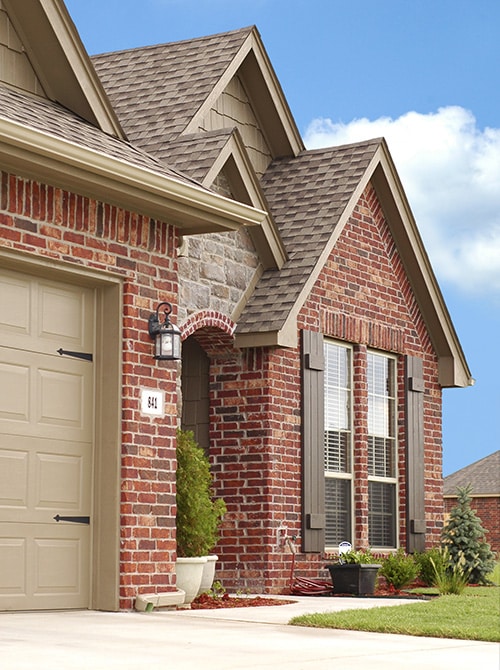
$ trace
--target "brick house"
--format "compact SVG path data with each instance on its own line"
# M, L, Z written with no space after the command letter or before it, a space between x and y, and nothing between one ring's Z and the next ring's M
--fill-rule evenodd
M500 449L493 453L445 477L443 487L445 514L449 514L457 502L457 489L471 485L471 507L476 513L480 519L483 527L487 531L486 540L494 553L500 554Z
M175 590L175 429L191 428L210 456L217 492L228 506L219 547L219 577L226 587L273 592L287 591L290 562L284 539L295 537L299 570L312 578L320 573L323 557L343 540L384 551L422 549L437 540L442 523L441 388L468 386L471 376L384 139L307 152L255 27L205 38L88 58L62 0L2 0L0 7L0 142L1 176L0 231L0 535L0 609L131 608L137 595ZM147 318L166 300L183 339L181 362L156 361ZM153 395L160 412L149 412L143 400Z

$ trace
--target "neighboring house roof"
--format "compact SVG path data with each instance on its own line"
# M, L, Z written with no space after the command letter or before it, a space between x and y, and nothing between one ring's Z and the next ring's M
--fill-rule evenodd
M500 450L497 451L451 474L444 478L444 485L443 492L446 497L455 497L457 493L457 487L465 487L471 484L471 496L500 496Z

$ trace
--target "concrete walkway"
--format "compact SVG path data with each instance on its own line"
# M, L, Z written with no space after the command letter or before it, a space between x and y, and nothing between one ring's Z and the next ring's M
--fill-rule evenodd
M395 602L372 599L299 597L294 604L270 607L142 613L108 613L85 611L38 613L0 613L0 670L136 670L140 668L155 668L169 670L327 670L341 668L371 670L445 670L449 668L456 670L498 670L500 658L498 644L331 630L321 630L286 626L291 617L304 613L364 607L386 606Z

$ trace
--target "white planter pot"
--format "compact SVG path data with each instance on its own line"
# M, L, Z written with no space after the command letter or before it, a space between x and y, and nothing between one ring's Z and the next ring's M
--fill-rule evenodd
M215 572L216 562L218 559L218 555L209 555L206 557L207 561L204 565L202 577L200 588L198 594L198 595L207 591L211 590L214 580L215 576Z
M200 587L203 574L203 570L204 566L207 562L207 556L203 557L178 557L176 561L176 577L177 587L185 592L185 603L191 603L198 594Z

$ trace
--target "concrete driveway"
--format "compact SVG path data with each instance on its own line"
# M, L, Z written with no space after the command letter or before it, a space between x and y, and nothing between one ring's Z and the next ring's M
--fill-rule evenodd
M298 598L293 605L239 609L137 613L108 613L85 611L38 613L0 613L0 670L136 670L140 668L156 668L172 670L243 670L254 668L265 670L329 670L341 668L371 670L422 670L469 670L475 667L485 670L499 670L499 644L331 630L320 630L287 626L287 621L296 614L356 607L373 607L395 602L365 599Z

